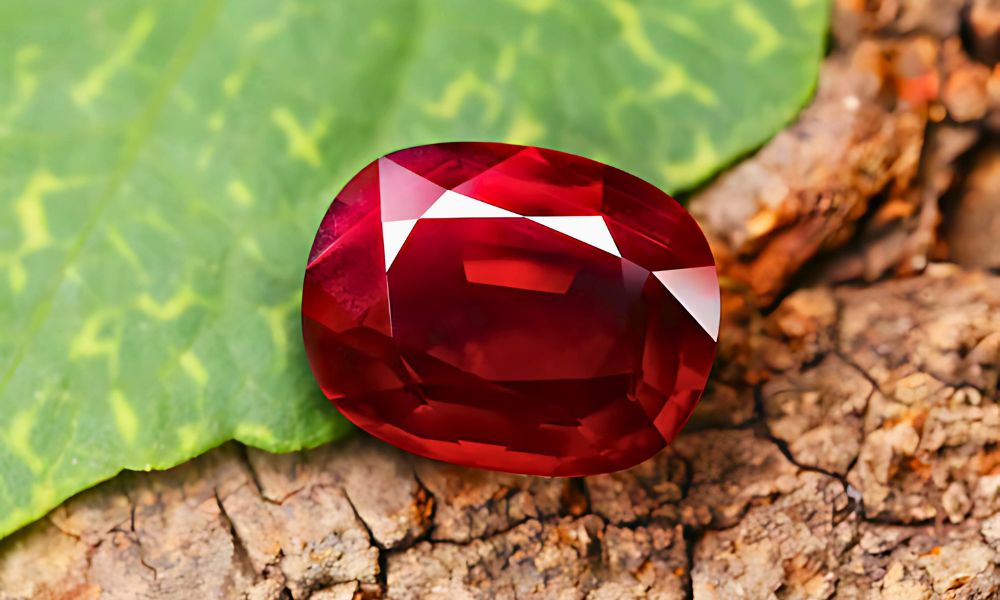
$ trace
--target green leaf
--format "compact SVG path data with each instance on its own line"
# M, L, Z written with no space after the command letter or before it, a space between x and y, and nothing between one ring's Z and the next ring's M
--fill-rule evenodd
M267 0L149 1L9 0L0 4L0 432L0 537L9 533L86 487L126 469L168 468L230 438L276 452L317 445L350 429L318 391L304 359L298 322L300 284L311 238L329 201L349 176L375 157L399 147L452 139L499 140L546 145L610 162L675 191L687 189L762 142L790 120L811 93L823 47L828 8L826 0L679 0L667 2L516 0Z

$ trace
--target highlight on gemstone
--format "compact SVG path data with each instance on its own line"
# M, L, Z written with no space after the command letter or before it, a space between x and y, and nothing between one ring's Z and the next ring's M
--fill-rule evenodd
M649 458L668 444L689 418L705 386L715 353L720 315L720 295L714 259L701 229L678 202L652 185L619 169L582 157L542 148L493 143L459 142L413 147L381 157L358 173L335 198L318 230L305 273L302 313L305 344L311 368L323 391L347 418L371 434L414 454L462 465L534 475L578 476L622 470Z

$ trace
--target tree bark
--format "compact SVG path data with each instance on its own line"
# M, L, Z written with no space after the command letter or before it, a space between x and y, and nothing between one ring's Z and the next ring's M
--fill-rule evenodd
M709 235L720 264L724 294L720 357L708 389L690 425L668 449L642 465L621 473L575 479L525 477L459 468L412 457L359 433L347 440L296 454L272 455L230 443L171 471L123 474L68 501L45 518L0 543L0 600L47 598L238 598L255 599L416 598L915 598L1000 598L1000 257L996 132L1000 125L1000 70L982 67L995 50L988 35L996 12L989 2L941 2L836 0L833 49L824 66L816 99L797 121L753 156L692 197L689 206Z
M713 384L693 422L668 450L634 469L615 474L568 480L498 474L417 459L361 434L346 441L291 455L274 455L230 444L169 472L127 473L71 500L43 520L5 541L0 556L0 586L4 598L380 598L689 598L987 598L1000 596L1000 401L997 394L1000 341L1000 277L935 264L924 276L863 287L816 288L793 293L754 331L756 386Z

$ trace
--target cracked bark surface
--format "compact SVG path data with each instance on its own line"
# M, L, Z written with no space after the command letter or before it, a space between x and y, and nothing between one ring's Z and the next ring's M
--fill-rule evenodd
M412 457L361 434L342 442L290 455L272 455L230 444L171 471L125 474L82 494L0 545L0 598L552 598L988 598L1000 596L1000 277L935 263L923 276L865 286L820 287L791 293L749 336L758 361L748 365L751 416L736 423L720 423L711 408L733 401L735 385L714 385L692 425L666 451L628 471L579 479L523 477L455 467Z
M996 131L1000 131L1000 68L995 68L997 8L993 0L835 0L833 49L822 70L817 96L794 125L689 200L719 259L724 295L719 357L708 389L691 422L670 448L629 471L580 479L549 479L476 471L414 458L365 436L290 455L271 455L231 443L167 472L127 473L76 496L51 514L0 543L0 600L86 598L233 598L268 600L391 598L766 598L907 599L1000 597L1000 299Z

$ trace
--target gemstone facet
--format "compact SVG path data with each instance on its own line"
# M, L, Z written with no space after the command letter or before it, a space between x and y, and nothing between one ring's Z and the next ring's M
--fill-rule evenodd
M492 143L462 142L413 147L390 154L363 168L336 197L319 228L306 270L302 308L304 338L310 365L324 392L347 418L373 435L412 453L457 464L535 475L576 476L621 470L647 459L668 444L690 416L705 385L714 357L720 317L720 295L714 260L699 226L673 198L638 178L596 161L547 149Z

